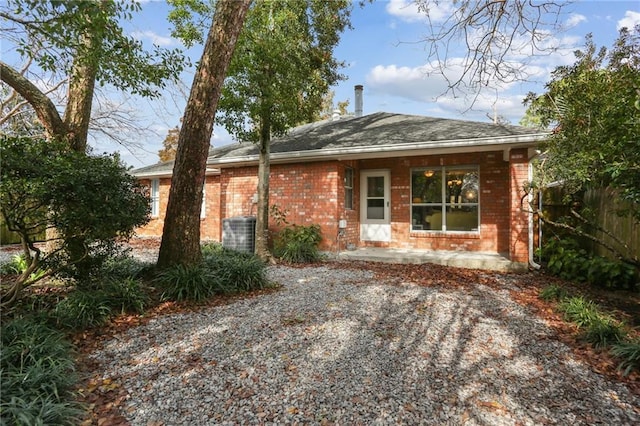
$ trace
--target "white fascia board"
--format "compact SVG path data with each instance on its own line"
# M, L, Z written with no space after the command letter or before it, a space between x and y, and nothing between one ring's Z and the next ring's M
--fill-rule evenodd
M443 141L436 143L413 143L340 148L309 151L297 151L271 154L270 159L272 164L293 162L291 160L306 161L315 161L331 159L343 160L394 157L424 155L437 155L457 153L482 152L497 150L507 150L517 148L527 148L534 144L543 140L549 134L541 133L542 134L523 135L494 138L481 138ZM237 166L254 165L258 160L258 155L234 157L209 160L209 165L224 166Z
M151 179L164 178L168 178L172 177L173 170L163 170L161 171L151 172L147 173L141 172L143 173L129 173L133 176L139 179ZM218 175L220 174L220 168L213 168L207 167L205 172L205 176Z

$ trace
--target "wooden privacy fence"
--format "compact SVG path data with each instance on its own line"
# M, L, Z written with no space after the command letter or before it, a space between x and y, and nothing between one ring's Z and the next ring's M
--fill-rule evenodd
M631 207L629 203L622 201L614 189L609 188L589 189L585 194L583 200L584 206L592 210L596 218L596 222L600 227L609 231L630 248L629 255L634 254L640 258L640 225L630 215L620 216L619 211ZM570 215L570 206L562 203L563 192L561 187L554 187L543 191L543 209L545 216L552 220L556 220L561 217ZM611 253L600 245L587 240L581 241L591 253L600 256L610 257ZM612 238L598 231L596 236L608 244L617 248L623 252L627 251ZM554 232L552 227L547 225L543 229L543 240Z
M614 189L608 188L603 188L586 191L584 198L585 205L596 211L597 217L597 223L603 228L609 231L628 246L633 254L640 258L640 224L635 221L633 217L628 216L620 216L617 212L621 210L631 208L630 204L621 200ZM599 245L594 244L593 253L603 256L608 255L608 251ZM611 237L604 235L602 240L616 247L620 246Z

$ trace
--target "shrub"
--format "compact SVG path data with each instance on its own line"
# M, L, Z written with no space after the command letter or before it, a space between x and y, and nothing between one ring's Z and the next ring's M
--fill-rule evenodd
M77 424L82 413L78 404L74 402L71 390L76 381L71 346L64 338L61 333L32 319L20 318L3 325L1 333L0 368L0 380L2 387L0 394L0 418L3 424L22 424L26 425L49 424L70 425Z
M628 375L633 370L640 370L640 339L635 339L637 340L619 343L612 347L611 352L614 356L621 359L618 369L623 371L623 375Z
M66 142L22 137L12 137L2 136L0 140L0 156L2 160L0 171L0 204L7 227L18 233L25 246L31 246L44 228L56 229L56 239L59 249L41 253L43 258L36 257L37 266L55 273L63 273L70 277L86 279L98 266L119 248L121 241L132 236L136 228L148 222L150 208L146 188L134 177L129 174L117 154L97 156L69 150ZM33 279L20 278L6 289L7 302L15 302L23 288L34 283Z
M81 329L99 326L105 324L111 313L111 309L108 303L106 295L102 291L76 290L69 294L67 298L61 301L56 307L54 312L54 316L58 324L66 328L77 329Z
M279 232L274 242L274 255L288 262L297 263L318 261L320 257L318 249L319 244L322 238L319 225L311 225L307 226L295 225L288 225Z
M553 284L544 288L540 293L539 298L546 301L554 301L552 300L559 301L564 299L569 296L567 290L562 287L555 284Z
M580 282L586 282L590 284L608 288L633 289L637 281L636 270L633 266L626 263L597 256L591 256L572 239L550 239L543 248L542 255L546 262L546 270L553 275L569 280Z
M208 242L210 243L206 243L201 246L201 250L203 257L207 257L220 254L224 252L226 250L222 245L221 243L215 242Z
M175 265L168 268L158 274L156 281L163 290L162 298L166 300L202 302L216 293L212 275L203 263L196 265Z
M127 279L131 278L136 279L146 276L153 268L154 264L138 260L130 256L123 255L121 256L115 256L106 260L98 272L99 278L116 279Z
M211 274L214 278L216 292L223 293L233 293L265 288L268 284L265 272L265 266L263 261L255 255L225 250L218 255L205 258L205 263Z

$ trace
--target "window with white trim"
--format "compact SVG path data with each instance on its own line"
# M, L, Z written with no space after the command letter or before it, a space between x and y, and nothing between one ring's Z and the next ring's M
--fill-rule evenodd
M159 179L152 179L151 182L150 202L151 204L151 217L159 217L159 202L160 198L159 191Z
M450 166L452 167L421 168L411 170L411 231L474 232L479 231L479 176L478 167Z
M353 168L347 167L345 170L344 184L345 192L345 209L353 209L353 188L354 172Z
M201 213L200 217L203 218L207 217L206 216L206 184L204 184L202 190L202 198L201 209Z

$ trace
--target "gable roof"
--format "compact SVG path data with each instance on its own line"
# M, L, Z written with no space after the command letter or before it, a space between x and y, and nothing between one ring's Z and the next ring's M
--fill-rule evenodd
M461 120L380 112L360 117L349 117L333 121L329 120L307 124L291 129L286 136L273 139L270 146L271 162L276 163L330 159L349 159L389 157L411 155L429 155L449 153L497 150L525 147L535 147L547 134L531 128ZM258 159L258 148L255 144L246 142L233 144L210 150L207 164L209 168L256 164ZM171 173L173 161L136 169L132 173L139 177Z

